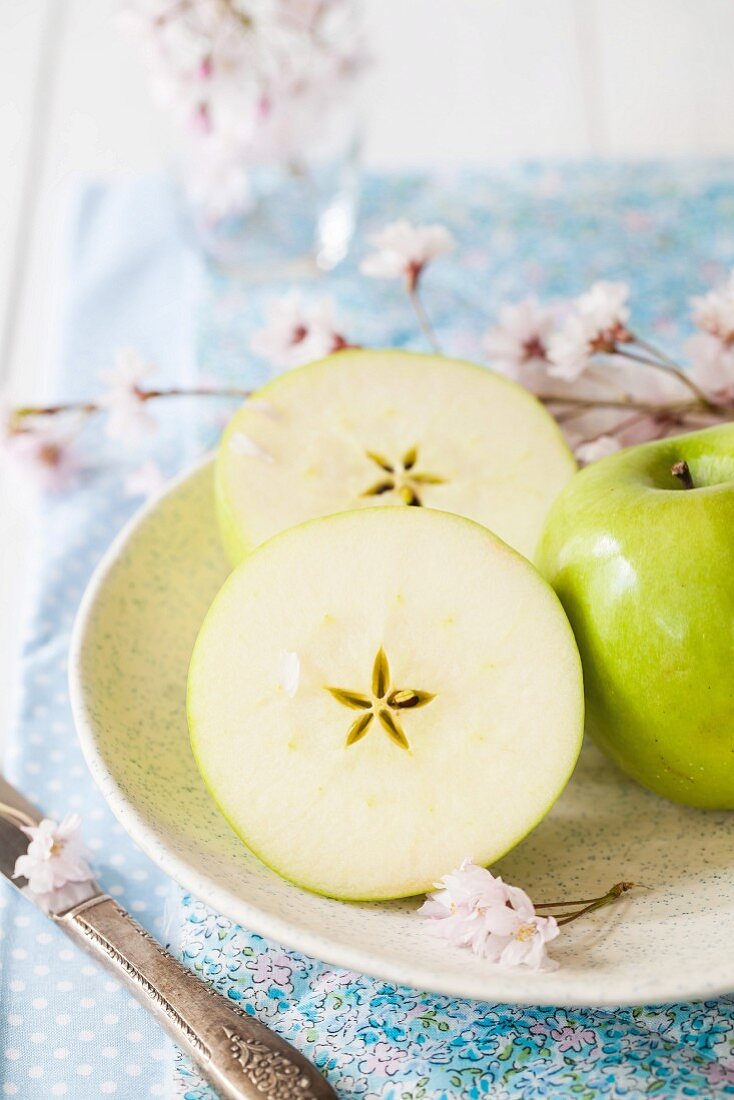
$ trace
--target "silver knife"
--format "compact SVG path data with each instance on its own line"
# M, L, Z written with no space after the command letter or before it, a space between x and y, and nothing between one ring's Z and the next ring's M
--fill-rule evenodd
M148 934L120 905L92 881L74 884L73 905L66 897L64 907L47 913L71 939L102 963L148 1009L224 1100L336 1100L336 1094L316 1068L290 1044L200 981ZM37 900L25 879L13 879L16 859L28 849L28 838L19 827L0 813L0 872L29 899ZM42 815L13 787L0 776L0 801L38 823Z

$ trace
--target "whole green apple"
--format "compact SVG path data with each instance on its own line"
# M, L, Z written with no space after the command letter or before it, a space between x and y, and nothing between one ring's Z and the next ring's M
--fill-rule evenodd
M552 507L537 554L537 564L558 594L573 627L582 658L585 682L587 729L602 748L623 770L648 788L674 800L701 808L734 809L734 426L730 424L631 448L595 463L575 475Z

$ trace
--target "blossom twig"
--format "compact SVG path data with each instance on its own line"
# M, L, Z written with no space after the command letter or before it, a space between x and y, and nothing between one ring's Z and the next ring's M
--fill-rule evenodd
M422 277L428 264L454 247L454 239L447 229L440 225L414 225L404 219L388 225L369 239L374 251L364 258L361 264L362 273L373 278L402 280L421 329L434 352L441 354L440 345L421 298L419 289Z
M411 303L416 315L419 325L433 351L437 354L441 354L442 350L428 315L426 311L417 284L408 290L408 295Z
M600 897L578 901L544 903L534 904L525 891L507 883L487 869L476 865L467 857L456 870L443 877L418 911L420 915L431 922L438 933L455 946L469 948L476 954L503 967L512 968L523 966L536 970L549 969L554 965L546 953L546 945L558 936L560 927L614 901L637 885L623 881L616 884Z
M187 388L177 387L145 390L137 389L137 397L142 402L163 398L184 397L204 397L245 399L252 395L252 390L239 387L206 387ZM29 405L13 408L13 417L20 425L25 417L49 417L71 413L79 413L83 415L91 415L103 411L103 405L96 401L71 401L47 405L33 406Z
M637 888L645 888L638 884L623 881L614 885L607 893L598 898L590 900L575 912L567 914L555 914L558 925L563 926L577 919L612 903L631 890Z
M619 348L616 353L626 358L662 372L677 379L694 395L702 406L708 408L714 407L704 393L691 377L669 358L656 350L653 346L635 336L633 344L649 354L641 355L626 348Z

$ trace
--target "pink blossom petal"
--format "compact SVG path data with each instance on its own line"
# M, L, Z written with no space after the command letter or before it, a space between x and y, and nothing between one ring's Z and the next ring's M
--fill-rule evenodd
M266 324L252 336L251 348L258 355L283 369L289 369L326 356L343 346L345 342L336 325L334 304L331 298L322 298L308 304L295 292L270 302L266 308Z
M552 964L548 958L545 945L558 936L558 927L554 917L538 917L527 893L519 888L504 883L501 878L465 859L457 870L443 877L418 911L419 916L430 921L436 933L454 946L467 948L489 961L505 967L523 966L538 970L551 968Z
M585 464L589 464L614 453L620 450L622 445L617 437L603 434L594 439L579 444L575 450L576 457Z
M370 277L390 279L405 277L413 284L428 263L454 247L454 238L445 226L439 225L415 225L404 219L390 224L380 231L372 235L369 240L375 251L367 256L360 265L361 272Z

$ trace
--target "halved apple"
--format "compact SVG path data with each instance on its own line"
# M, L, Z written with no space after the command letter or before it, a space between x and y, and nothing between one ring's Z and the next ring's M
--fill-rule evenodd
M581 745L583 696L579 657L569 624L554 593L529 563L483 527L457 516L426 509L375 508L312 521L284 532L247 557L225 584L200 630L189 672L188 709L192 746L201 774L228 823L260 858L282 876L310 890L342 899L384 899L424 892L468 855L484 865L496 861L542 819L567 783Z
M216 470L216 488L220 526L226 551L235 565L253 548L281 530L320 516L378 505L426 506L463 515L485 525L526 556L533 556L549 507L575 471L575 463L555 421L530 393L484 368L466 362L399 351L348 350L277 377L237 412L222 439Z

